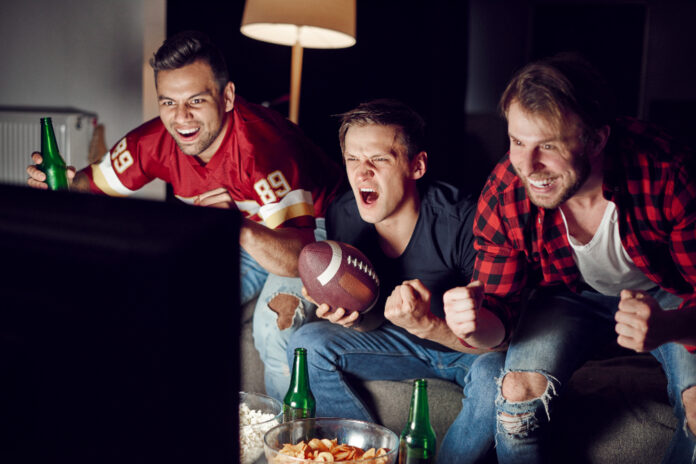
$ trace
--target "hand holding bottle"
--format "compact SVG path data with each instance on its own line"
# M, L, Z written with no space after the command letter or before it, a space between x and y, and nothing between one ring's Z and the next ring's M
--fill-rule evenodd
M27 183L30 187L42 189L49 189L49 187L46 174L40 169L43 159L40 152L34 152L31 156L34 164L27 167L26 171L29 176ZM68 184L71 184L76 174L76 168L72 166L66 166L66 173Z
M41 153L36 152L32 154L32 158L37 165L28 167L27 172L30 176L28 180L29 185L36 188L56 190L68 190L71 181L75 174L74 167L71 171L72 176L68 178L68 168L63 158L61 157L50 117L45 117L40 119Z

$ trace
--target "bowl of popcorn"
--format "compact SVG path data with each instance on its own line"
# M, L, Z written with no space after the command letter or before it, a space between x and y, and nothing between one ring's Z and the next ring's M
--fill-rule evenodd
M332 462L363 464L395 464L397 461L399 438L394 432L385 427L364 421L336 418L318 418L297 420L283 423L270 429L264 436L264 450L268 464L301 464Z
M263 394L244 392L239 392L239 428L240 464L250 464L265 462L261 459L264 453L263 436L269 430L282 422L282 402Z

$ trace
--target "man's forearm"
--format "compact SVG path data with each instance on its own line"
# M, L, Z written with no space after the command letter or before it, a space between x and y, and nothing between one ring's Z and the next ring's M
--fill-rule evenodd
M82 170L77 172L71 182L70 187L69 187L71 191L75 191L80 192L87 193L91 192L89 179L87 175ZM85 169L90 169L89 167Z
M314 240L313 230L292 228L274 230L245 218L242 223L240 231L240 244L263 268L272 273L283 276L298 277L297 265L299 254L303 247Z
M421 338L430 340L456 351L475 354L482 354L490 351L487 347L477 348L471 348L467 347L460 342L458 338L447 325L444 319L434 316L429 320L429 324L421 330L412 332L415 335ZM477 346L472 343L471 346Z
M484 307L478 309L477 318L477 326L476 331L464 338L464 342L472 346L488 349L500 346L505 338L505 326L495 314Z

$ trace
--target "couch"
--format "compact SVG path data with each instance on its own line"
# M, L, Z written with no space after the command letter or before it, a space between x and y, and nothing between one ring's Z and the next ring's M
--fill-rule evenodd
M557 423L553 428L555 448L554 462L565 463L628 464L642 464L659 463L678 424L667 400L666 380L659 364L649 355L641 355L619 350L614 357L592 360L574 374L554 417ZM412 384L410 380L398 381L368 381L355 386L363 395L366 402L372 406L379 422L397 433L402 429L407 419ZM429 379L428 387L431 421L439 442L461 407L462 392L459 387L450 382L437 379ZM264 393L263 365L253 345L251 320L255 301L243 306L241 333L241 390ZM489 462L496 462L493 455Z

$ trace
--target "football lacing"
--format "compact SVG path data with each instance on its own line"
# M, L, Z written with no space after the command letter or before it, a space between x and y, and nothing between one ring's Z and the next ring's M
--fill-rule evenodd
M356 267L361 271L365 273L375 281L379 286L379 280L375 272L365 263L355 257L347 256L347 263Z

